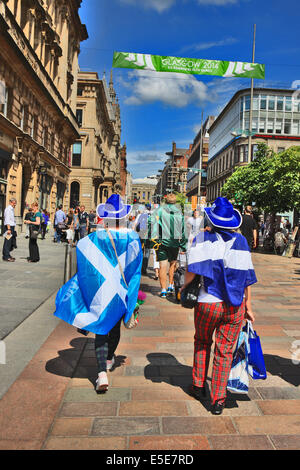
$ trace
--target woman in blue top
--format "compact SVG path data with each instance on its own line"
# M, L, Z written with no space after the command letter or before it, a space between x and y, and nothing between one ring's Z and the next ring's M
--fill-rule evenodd
M195 324L193 379L191 393L195 398L200 399L206 396L206 381L213 335L215 332L215 346L211 390L212 414L221 414L225 405L226 389L232 362L233 348L241 328L244 317L254 322L254 315L252 311L250 285L257 282L247 241L241 234L236 232L242 222L241 215L226 198L218 197L211 208L205 208L205 214L212 228L199 233L192 243L188 258L188 268L186 273L184 289L197 275L201 275L204 282L200 290L194 318Z
M39 211L38 204L33 202L32 206L32 211L31 216L29 220L26 220L23 222L29 224L29 256L27 259L28 262L36 262L40 261L39 250L37 243L37 234L39 231L42 219L42 215Z

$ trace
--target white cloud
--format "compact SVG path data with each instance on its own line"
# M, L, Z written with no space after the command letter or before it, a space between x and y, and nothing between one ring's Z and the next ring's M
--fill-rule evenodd
M153 9L160 13L168 9L176 3L176 0L119 0L123 3L136 6L143 6L144 8Z
M234 44L238 42L238 40L234 38L230 37L225 39L217 41L213 41L204 43L196 43L182 47L180 51L180 54L189 50L193 50L197 51L209 49L215 47L225 46Z
M123 85L129 89L131 93L125 100L125 103L131 105L139 105L157 102L161 102L167 105L179 108L184 107L192 103L198 105L206 101L210 101L210 97L207 85L197 79L193 76L179 73L167 73L148 71L140 71L136 70L128 73L129 80L127 82L123 81Z
M201 5L208 5L223 6L232 4L236 4L240 1L238 0L197 0L198 4Z

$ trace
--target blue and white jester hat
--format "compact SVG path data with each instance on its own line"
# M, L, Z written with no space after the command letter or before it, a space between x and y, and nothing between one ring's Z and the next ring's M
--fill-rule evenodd
M121 219L127 216L130 212L132 208L131 205L125 204L123 203L122 199L119 194L112 194L104 204L99 204L96 210L97 214L100 218L115 219Z
M231 229L233 230L239 228L242 222L242 217L239 211L233 208L232 204L228 200L227 198L222 197L218 197L214 202L212 206L204 209L207 216L210 221L214 226L218 228Z

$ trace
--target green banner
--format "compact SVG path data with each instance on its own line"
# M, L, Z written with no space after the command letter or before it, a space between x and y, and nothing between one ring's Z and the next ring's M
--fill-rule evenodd
M223 77L239 77L265 79L265 65L253 63L213 60L185 58L180 58L168 56L161 56L146 54L114 52L113 63L113 68L127 68L145 70L149 70L161 72L170 72L192 74L220 76Z

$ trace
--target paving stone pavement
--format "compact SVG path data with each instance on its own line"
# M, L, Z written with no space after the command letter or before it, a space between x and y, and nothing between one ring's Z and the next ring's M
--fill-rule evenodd
M1 300L0 313L0 341L8 335L19 325L49 297L54 292L62 285L64 274L65 250L65 244L57 244L53 243L52 233L47 233L45 239L38 238L38 243L40 255L40 262L36 263L28 263L27 258L29 255L29 242L24 233L19 233L17 239L17 244L18 248L11 253L17 260L13 263L8 263L3 261L1 255L0 264L0 296ZM1 251L3 243L3 237L0 237Z
M267 450L300 449L300 365L294 364L291 358L300 358L300 323L300 260L255 253L253 259L259 283L253 287L253 305L256 316L255 329L260 336L265 357L268 377L265 381L251 381L248 395L228 394L226 408L221 416L212 416L208 401L198 402L188 394L188 386L191 382L193 358L193 312L175 304L172 300L160 299L158 283L151 276L143 277L141 288L149 294L142 308L139 326L133 330L122 329L121 341L117 351L116 367L109 374L110 387L107 393L99 395L95 392L96 366L93 335L84 338L72 327L61 321L0 401L0 449L105 450Z

